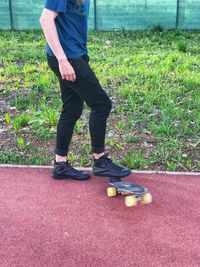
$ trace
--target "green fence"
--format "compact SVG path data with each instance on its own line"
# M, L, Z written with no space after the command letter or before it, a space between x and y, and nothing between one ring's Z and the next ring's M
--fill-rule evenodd
M184 29L200 29L200 0L125 0L91 0L91 5L89 21L89 28L92 29L102 30L121 29L146 29L154 25L158 24L165 28L171 29L175 28ZM40 29L39 21L38 21L44 5L45 0L0 0L0 29L13 29L17 30L32 29Z

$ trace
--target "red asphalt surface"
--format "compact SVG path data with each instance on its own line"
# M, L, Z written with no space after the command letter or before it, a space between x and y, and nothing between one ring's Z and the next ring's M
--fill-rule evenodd
M153 203L146 205L140 204L136 207L127 208L124 204L124 196L119 196L109 199L106 194L107 184L106 178L93 176L89 181L81 182L70 180L56 181L51 178L51 169L33 168L21 168L1 167L0 173L0 267L44 267L80 267L96 266L95 267L125 266L129 267L133 266L162 267L171 266L191 267L200 266L200 176L169 175L151 174L133 174L124 180L132 181L146 186L153 195Z

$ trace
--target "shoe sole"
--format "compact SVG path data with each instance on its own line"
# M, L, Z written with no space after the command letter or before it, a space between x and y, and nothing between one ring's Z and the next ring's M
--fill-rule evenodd
M118 176L113 176L105 174L101 173L103 174L101 174L93 172L94 175L100 177L112 177L121 178L129 176L132 172L129 173L124 175Z
M90 176L86 178L81 178L73 177L67 176L69 177L64 176L64 178L62 175L62 177L54 175L51 175L52 178L56 180L63 180L68 179L80 181L87 180L91 178L91 176Z

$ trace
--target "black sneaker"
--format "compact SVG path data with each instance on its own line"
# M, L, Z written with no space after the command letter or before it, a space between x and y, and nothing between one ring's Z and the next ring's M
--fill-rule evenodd
M82 180L86 180L90 178L90 174L86 172L80 171L79 171L75 169L70 165L70 161L69 160L61 162L56 162L54 159L54 167L52 173L52 177L57 180L66 179Z
M117 177L121 178L129 175L132 173L130 169L122 167L119 166L113 163L111 159L108 158L108 153L105 153L103 156L98 159L95 159L93 156L94 161L93 170L94 175L98 176Z

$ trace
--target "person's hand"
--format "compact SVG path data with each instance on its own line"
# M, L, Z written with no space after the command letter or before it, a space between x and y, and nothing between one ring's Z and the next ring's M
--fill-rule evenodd
M67 59L67 58L63 59L58 60L59 64L59 68L62 78L62 79L74 82L76 80L76 76L75 72L73 68Z

